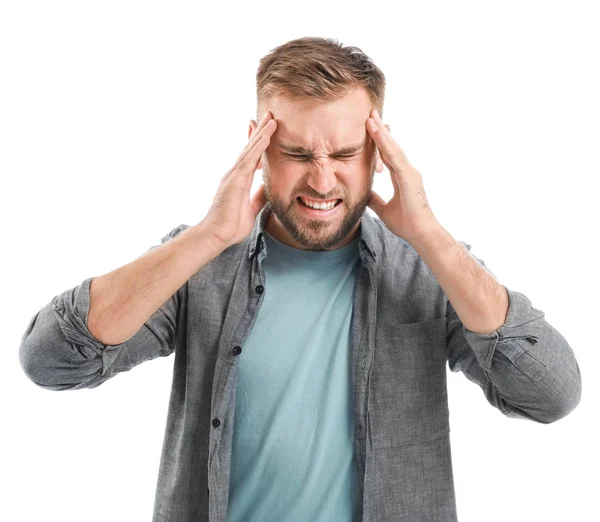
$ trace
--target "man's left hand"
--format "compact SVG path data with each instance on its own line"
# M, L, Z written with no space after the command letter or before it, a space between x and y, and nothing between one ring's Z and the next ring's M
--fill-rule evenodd
M423 185L421 173L410 164L399 145L391 136L388 125L384 125L378 112L375 108L371 113L371 117L366 120L366 128L377 146L381 159L389 170L394 190L394 197L387 203L373 190L368 204L391 231L398 236L411 243L439 230L441 226L435 217L427 199Z

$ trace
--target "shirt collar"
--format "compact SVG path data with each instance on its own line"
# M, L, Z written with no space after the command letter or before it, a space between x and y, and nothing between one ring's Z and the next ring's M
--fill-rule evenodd
M374 218L368 212L366 208L360 220L361 225L359 233L360 237L359 244L359 251L362 255L361 243L365 247L367 252L372 256L373 260L376 260L377 255L381 250L381 242ZM266 222L271 212L271 205L269 201L256 217L254 226L250 235L250 239L248 247L248 257L249 259L261 249L264 249L264 235Z

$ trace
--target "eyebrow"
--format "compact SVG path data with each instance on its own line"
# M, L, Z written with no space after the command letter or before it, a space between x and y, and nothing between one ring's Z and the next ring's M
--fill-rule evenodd
M314 152L299 145L291 144L279 143L279 147L281 151L292 154L312 155ZM339 155L355 153L359 151L364 147L364 143L356 145L352 145L344 147L333 152L331 155Z

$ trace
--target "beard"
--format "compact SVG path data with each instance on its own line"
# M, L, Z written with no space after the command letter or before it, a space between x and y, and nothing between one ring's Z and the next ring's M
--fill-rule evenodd
M338 225L339 217L332 219L307 219L305 215L299 215L299 210L295 207L302 204L295 198L288 204L277 196L273 191L268 169L263 161L263 176L264 190L267 202L271 207L271 211L291 237L304 249L321 251L330 249L348 237L364 213L370 197L374 179L374 165L371 169L371 175L368 189L363 193L359 195L358 200L354 203L345 198L338 205L345 205L347 209ZM343 212L343 208L338 210Z

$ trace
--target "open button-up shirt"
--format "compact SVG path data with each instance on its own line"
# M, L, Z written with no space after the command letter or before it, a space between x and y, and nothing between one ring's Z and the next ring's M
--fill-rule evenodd
M354 395L354 446L360 489L362 521L448 522L457 520L450 447L446 371L460 372L479 386L488 402L504 415L544 423L552 423L573 411L581 397L581 373L572 349L562 335L545 320L543 311L533 307L526 295L507 288L510 303L505 323L489 335L466 330L433 274L411 245L388 230L381 220L365 211L360 219L360 265L354 289L351 324L352 380ZM145 361L175 353L172 385L154 506L153 522L226 521L237 371L237 363L262 302L266 284L262 263L268 254L263 230L271 208L267 204L257 217L253 231L244 241L228 248L196 272L129 340L116 346L104 346L87 329L90 278L55 297L33 317L22 339L19 355L23 370L34 383L50 390L73 390L95 387ZM166 243L189 226L180 224L160 241Z

